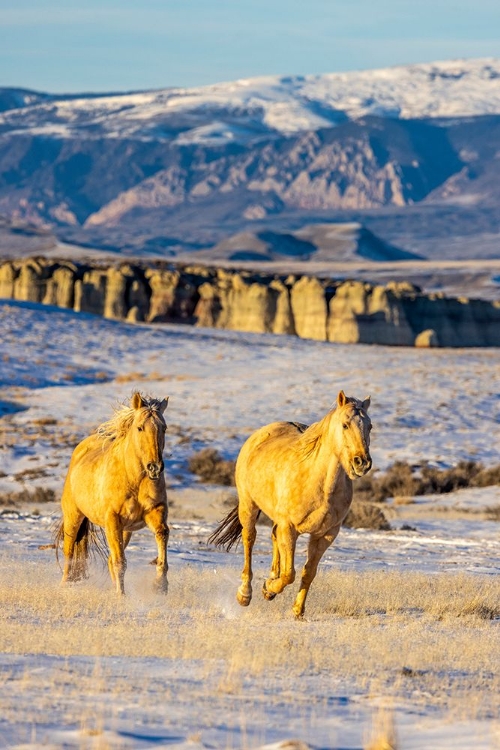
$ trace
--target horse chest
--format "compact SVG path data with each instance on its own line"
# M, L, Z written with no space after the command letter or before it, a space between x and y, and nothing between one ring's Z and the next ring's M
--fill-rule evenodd
M119 514L125 529L130 531L139 529L145 527L144 516L145 508L140 504L136 495L132 495L127 497L120 510L120 514Z
M352 499L352 492L336 492L332 491L326 495L320 495L310 501L308 511L294 524L296 529L300 534L307 533L312 533L320 535L326 534L329 530L340 525L344 519L349 509Z

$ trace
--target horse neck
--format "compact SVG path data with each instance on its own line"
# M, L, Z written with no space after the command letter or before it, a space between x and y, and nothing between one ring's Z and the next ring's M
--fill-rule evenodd
M332 433L333 429L332 420L335 419L335 412L331 411L321 420L310 428L313 431L310 437L317 440L315 448L304 460L308 465L311 481L320 484L325 487L331 487L343 477L348 478L342 466L340 459L339 452L335 446Z
M142 463L134 447L131 439L129 435L126 435L119 446L117 446L117 455L119 456L119 460L122 461L128 484L132 487L138 486L144 477L145 473Z

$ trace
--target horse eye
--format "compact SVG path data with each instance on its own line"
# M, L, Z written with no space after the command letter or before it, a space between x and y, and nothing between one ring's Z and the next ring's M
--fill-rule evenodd
M143 427L141 426L140 426L136 429L139 429L137 430L141 432L143 431Z
M343 430L348 429L349 425L348 423L343 423L343 429L345 429Z

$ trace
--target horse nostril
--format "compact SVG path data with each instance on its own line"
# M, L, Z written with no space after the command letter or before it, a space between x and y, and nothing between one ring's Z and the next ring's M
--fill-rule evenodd
M358 467L362 465L363 464L363 460L361 456L357 455L353 457L353 460L354 464Z
M159 463L155 462L149 462L146 466L146 468L149 474L154 476L158 476L162 473L164 469L164 465L163 460Z

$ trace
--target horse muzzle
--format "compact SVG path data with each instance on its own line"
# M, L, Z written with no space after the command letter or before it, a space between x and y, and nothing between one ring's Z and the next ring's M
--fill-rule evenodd
M151 462L147 464L146 468L148 476L151 480L155 481L159 479L161 475L164 470L164 462L162 461L160 462Z
M372 461L369 455L364 456L356 455L352 460L351 465L352 471L354 476L351 478L358 478L363 476L371 469L372 465Z

